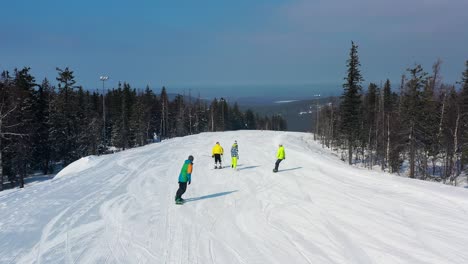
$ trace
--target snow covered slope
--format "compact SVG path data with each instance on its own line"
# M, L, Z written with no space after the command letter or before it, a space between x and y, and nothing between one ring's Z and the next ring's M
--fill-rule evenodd
M163 142L111 155L83 159L72 165L59 177L21 190L0 195L0 263L269 263L468 263L468 190L393 176L348 166L313 142L309 134L260 131L238 131L240 132L209 133L168 140ZM216 141L220 142L228 156L231 145L236 138L239 144L239 172L228 168L214 171L211 156L211 148ZM195 155L192 183L183 197L189 200L183 205L174 205L174 198L179 170L189 154ZM286 151L286 160L281 164L279 173L272 173L278 143L284 143Z

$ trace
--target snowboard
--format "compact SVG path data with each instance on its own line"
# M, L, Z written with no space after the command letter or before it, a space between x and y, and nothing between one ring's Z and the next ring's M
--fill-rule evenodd
M180 200L175 199L175 204L179 204L180 205L184 203L185 201L185 200L181 198Z

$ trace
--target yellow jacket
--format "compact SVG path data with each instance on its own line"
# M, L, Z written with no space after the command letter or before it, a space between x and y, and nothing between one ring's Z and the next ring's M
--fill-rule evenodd
M212 151L212 155L219 154L221 154L222 155L224 151L223 152L223 148L219 145L221 144L217 144L213 147Z
M277 158L281 160L285 159L285 151L283 146L279 147L277 154Z

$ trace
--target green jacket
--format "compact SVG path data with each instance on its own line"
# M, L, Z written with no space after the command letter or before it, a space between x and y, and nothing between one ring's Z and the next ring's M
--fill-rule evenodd
M193 164L190 160L186 160L184 163L184 164L179 175L179 177L178 181L182 183L189 182L191 182L191 175L193 168Z
M285 159L285 151L283 146L279 147L277 154L277 158L281 160Z

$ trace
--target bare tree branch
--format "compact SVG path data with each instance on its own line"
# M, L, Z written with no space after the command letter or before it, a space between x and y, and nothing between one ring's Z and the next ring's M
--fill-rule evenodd
M2 116L0 112L0 119L4 119L5 118L18 107L17 106L16 104L12 109L8 110L8 112L3 115Z

